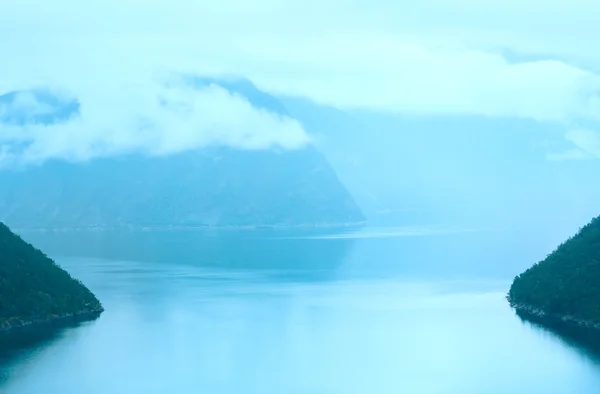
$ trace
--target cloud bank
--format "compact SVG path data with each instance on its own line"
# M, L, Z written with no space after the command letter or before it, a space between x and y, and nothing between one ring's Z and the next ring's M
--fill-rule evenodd
M253 111L238 100L214 89L193 99L188 92L156 92L154 73L179 72L213 75L230 74L247 76L263 89L279 94L304 96L320 103L347 109L363 109L407 115L516 117L560 124L568 131L581 121L591 125L590 130L596 129L600 116L600 45L593 38L600 28L593 16L600 12L599 4L586 0L529 1L525 7L521 1L426 0L417 4L385 0L337 0L294 2L290 0L241 2L191 2L180 0L152 0L93 1L57 0L43 5L31 0L0 4L0 36L14 38L0 42L0 53L10 61L0 63L0 92L50 85L72 91L82 102L82 124L70 131L53 131L68 138L82 138L82 129L91 142L72 156L85 157L94 152L145 149L155 153L174 151L183 145L198 146L214 142L244 147L297 146L307 139L294 121ZM144 119L150 116L160 129L182 130L193 121L202 132L174 131L179 137L160 136ZM131 141L142 137L140 131L115 131L120 127L146 127L144 136L153 136L136 144ZM162 93L178 104L159 106L151 101ZM563 158L579 158L582 148L567 134L578 153L563 154ZM55 142L51 152L65 152L67 143ZM45 156L34 144L28 155L33 158ZM247 125L255 132L233 131L239 124ZM28 135L47 136L44 131L28 129ZM147 141L163 141L163 149ZM221 136L216 137L216 126L222 127Z
M53 157L75 161L84 161L92 158L134 153L162 156L213 145L226 146L241 149L267 149L275 147L285 149L301 148L310 142L306 133L298 122L293 119L255 108L241 96L231 94L218 86L210 85L200 89L178 84L167 84L149 81L131 86L115 83L80 91L81 96L74 96L81 102L70 116L61 116L65 106L75 99L50 104L44 98L53 94L45 91L43 95L29 91L14 93L10 105L0 105L0 163L6 164L40 163ZM3 118L14 121L1 123Z
M600 134L599 132L587 129L575 129L567 131L566 135L566 139L571 142L577 147L573 152L579 152L579 156L600 158Z

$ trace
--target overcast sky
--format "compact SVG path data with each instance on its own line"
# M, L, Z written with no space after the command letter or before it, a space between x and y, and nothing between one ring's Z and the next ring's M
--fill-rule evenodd
M595 129L600 116L600 73L599 23L600 3L584 0L485 0L423 0L419 2L364 0L259 0L255 1L111 0L95 1L57 0L48 3L35 0L12 0L0 2L0 36L0 52L5 60L0 63L0 92L49 85L74 93L94 121L113 112L119 119L104 120L102 127L90 126L92 134L121 128L143 115L154 119L152 106L143 107L139 102L165 93L160 79L168 72L181 71L203 74L232 74L246 76L268 92L307 97L317 102L347 109L359 108L404 114L435 115L480 115L527 118L561 125L574 148L555 158L567 159L600 154L600 139ZM241 119L236 125L227 124L226 119L247 117L257 125L256 132L271 136L286 135L285 140L273 142L288 147L302 146L306 141L298 125L288 120L254 113L218 89L202 93L220 95L220 119L210 119L212 125L225 122L228 143L239 143ZM178 128L187 136L193 123L195 132L207 135L202 104L190 96L185 100L196 114ZM157 122L165 127L169 115L162 114ZM186 138L168 143L175 146L186 142Z

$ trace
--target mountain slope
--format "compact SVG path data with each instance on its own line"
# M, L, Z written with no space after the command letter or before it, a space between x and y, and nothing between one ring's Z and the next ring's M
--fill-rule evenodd
M102 306L95 296L82 284L74 279L40 251L31 246L9 230L4 224L0 223L0 330L5 330L16 327L49 321L72 316L93 315L103 312Z
M596 325L600 328L600 217L596 217L575 235L562 244L546 258L515 278L508 295L511 306L522 312L547 317L559 319L585 325Z
M323 153L370 221L425 223L453 222L473 225L518 228L544 227L556 242L589 220L598 210L600 187L590 181L600 169L600 161L584 156L575 160L561 160L561 155L575 147L565 137L565 130L560 126L523 119L502 118L479 116L417 116L341 110L317 104L305 99L282 97L282 102L292 117L300 121L308 132L317 138L319 150Z
M17 91L13 91L0 95L0 125L6 125L41 124L45 125L65 122L74 116L79 112L80 106L79 102L72 98L59 96L52 92L42 89L33 89L35 90Z
M64 228L170 226L269 226L334 225L363 222L364 216L325 158L314 146L308 145L302 148L246 150L215 146L157 157L140 154L124 154L74 163L51 159L38 166L0 169L0 219L17 228ZM75 99L63 100L44 91L10 92L0 97L0 132L3 124L11 127L38 124L61 124L78 116L80 103ZM188 77L187 84L196 90L214 85L244 99L254 107L279 116L287 116L285 108L276 98L257 89L251 82L244 80L220 80L212 78Z
M0 218L13 226L23 228L61 228L167 226L250 226L342 224L363 221L362 214L321 155L314 149L281 152L267 151L239 151L223 147L162 158L134 156L95 160L81 164L50 162L40 167L0 172Z

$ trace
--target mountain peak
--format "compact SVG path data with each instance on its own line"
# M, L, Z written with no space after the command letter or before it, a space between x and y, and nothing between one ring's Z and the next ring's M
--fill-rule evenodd
M15 126L20 126L34 124L42 124L44 125L62 123L79 114L80 104L78 100L65 94L60 93L44 88L33 89L13 91L0 95L0 124Z
M282 116L290 116L289 112L282 102L276 97L260 89L250 80L246 78L234 76L215 77L188 75L183 78L185 82L196 88L204 88L210 86L216 86L226 90L231 94L240 96L248 101L254 107L260 109Z

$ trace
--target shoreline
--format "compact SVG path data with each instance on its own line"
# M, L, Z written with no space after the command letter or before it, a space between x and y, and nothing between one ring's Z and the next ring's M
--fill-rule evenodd
M31 328L38 328L46 326L50 326L64 323L89 321L97 319L104 311L104 307L100 307L90 310L85 310L77 312L58 315L51 315L34 319L27 319L16 317L7 318L0 321L0 335L3 335Z
M567 315L551 314L540 308L534 307L535 306L519 303L514 303L509 299L510 306L519 314L519 313L527 317L530 317L541 322L565 324L571 326L576 326L596 330L600 330L600 322L595 322L588 320L578 318L574 316Z
M270 229L274 230L297 229L309 229L311 228L318 229L348 228L365 226L367 221L357 221L359 222L335 223L299 224L286 225L286 224L260 225L159 225L155 226L135 225L105 226L62 227L57 228L53 227L23 227L13 226L14 231L21 233L32 232L85 232L98 231L98 232L119 230L120 231L153 231L176 230L249 230Z

